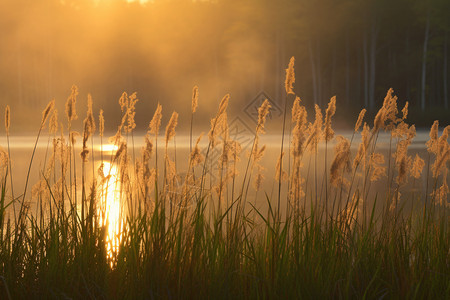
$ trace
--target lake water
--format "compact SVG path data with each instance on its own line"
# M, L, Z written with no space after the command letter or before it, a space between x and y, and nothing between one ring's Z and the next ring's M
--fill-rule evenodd
M101 198L103 203L97 204L105 209L110 226L110 236L120 230L119 225L124 205L120 196L120 183L115 182L118 177L117 166L111 164L111 155L117 147L106 143L101 146L99 137L95 137L93 142L94 154L90 153L85 173L89 183L102 162L101 158L102 154L106 174L111 173L111 177L104 187L105 191ZM278 196L278 183L274 180L276 163L280 153L281 135L262 135L260 139L260 146L266 145L266 151L261 162L264 178L260 191L256 192L253 188L253 180L257 174L253 172L247 200L263 211L268 208L265 193L273 203ZM24 191L26 177L35 140L33 136L11 136L10 143L15 197L19 197ZM27 190L27 200L31 199L32 187L43 176L44 164L48 160L52 150L52 141L46 136L42 136L38 143L30 174L30 179ZM187 169L189 153L189 136L183 135L177 135L175 139L169 143L169 157L176 162L176 169L183 179ZM240 175L236 177L236 196L242 188L241 184L247 163L247 157L245 153L251 151L253 136L241 135L238 140L242 144L241 161L236 165ZM209 176L206 182L206 190L212 189L219 176L217 165L221 149L220 146L209 153L210 160L208 172ZM417 152L425 161L428 156L425 146L428 136L428 131L418 131L417 135L409 148L408 154L414 157ZM314 158L309 154L305 154L302 160L303 164L302 174L311 190L313 189L314 175ZM420 180L414 181L410 180L408 184L401 188L401 194L407 198L409 193L420 193L426 189L425 173ZM135 134L133 139L128 138L130 158L139 157L143 146L143 134ZM380 181L372 184L370 188L368 200L373 199L379 194L383 200L386 190L386 177ZM377 143L377 151L384 154L387 163L390 139L390 134L380 133ZM77 183L78 199L81 195L81 159L79 154L81 150L81 141L77 142L75 149L78 179ZM317 170L320 175L324 175L324 163L325 143L320 143L319 148ZM160 137L158 147L158 163L160 167L165 165L163 159L165 146L163 137ZM330 142L328 146L327 157L328 170L334 155L335 142ZM360 141L360 133L354 137L351 149L354 156ZM200 145L204 155L208 142L207 137L204 137ZM224 193L227 203L231 203L232 194L230 188ZM8 145L4 136L0 138L0 145L6 150ZM283 184L281 199L286 199L287 191L286 184ZM351 140L352 132L339 132L340 134ZM284 170L288 171L289 158L285 156L284 161ZM31 200L30 207L32 211L36 208L36 203ZM289 136L285 136L285 147L289 147ZM201 166L195 170L198 177L201 173ZM283 211L286 206L286 201L280 201ZM8 181L7 188L7 194L10 198L10 186ZM155 154L154 150L150 165L154 164ZM131 146L134 140L134 156ZM322 178L318 178L319 186L321 186ZM89 150L92 145L89 141ZM218 196L212 191L213 196ZM361 178L357 178L358 183ZM129 177L134 180L133 176Z
M11 136L10 145L15 194L18 196L23 193L27 173L36 136ZM271 188L274 184L274 178L276 163L280 153L281 135L261 135L259 146L266 145L266 150L261 162L264 169L263 173L265 178L263 188L269 195L273 192ZM51 154L52 148L52 142L46 136L42 136L38 143L30 174L28 189L42 177L43 165ZM169 143L169 157L176 162L177 172L184 175L187 169L189 153L189 136L177 135L174 140ZM428 131L418 131L417 135L409 148L408 154L414 157L417 152L424 160L427 155L425 144L429 138ZM240 174L237 179L243 175L247 162L247 154L251 149L254 136L240 136L238 140L243 147L237 167ZM94 169L98 168L101 162L100 138L94 137L94 153L89 155L89 161L86 165L88 177L92 178L92 159L94 159ZM377 142L377 152L383 152L387 161L390 139L390 134L380 133ZM140 157L141 149L144 145L142 135L134 134L134 157ZM164 166L164 152L165 146L163 137L160 137L158 143L158 160L159 166ZM105 164L109 164L114 145L103 143L103 158ZM325 143L321 142L319 146L318 163L318 170L324 170L324 159ZM327 159L330 166L334 154L335 141L328 143ZM218 146L208 154L212 162L217 161L222 148ZM76 162L77 166L81 165L81 159L79 155L81 151L81 143L79 140L75 147ZM354 137L352 145L352 154L355 153L360 142L360 134ZM310 155L306 153L303 158L303 170L307 169L310 159ZM207 137L203 137L200 147L205 155L208 142ZM6 139L3 135L0 139L0 146L7 150ZM133 141L129 137L128 141L129 153L133 160L131 145ZM286 136L284 142L286 153L289 146L289 136ZM289 159L285 154L284 163L284 168L287 172ZM351 140L352 132L340 132L345 137ZM213 162L212 173L214 178L218 169ZM154 164L155 151L153 151L151 164ZM81 168L77 168L78 176L80 176ZM88 142L90 150L92 144ZM323 175L323 171L318 173Z

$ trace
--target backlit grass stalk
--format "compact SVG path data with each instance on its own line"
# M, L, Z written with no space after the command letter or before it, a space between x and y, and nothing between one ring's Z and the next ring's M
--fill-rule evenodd
M42 129L44 128L46 120L47 120L49 115L52 111L54 108L55 103L54 100L50 102L49 102L47 106L44 110L42 114L42 118L38 133L36 139L33 149L28 168L25 184L19 215L18 224L17 222L16 226L22 222L24 217L24 205L26 197L27 189L32 165L36 149Z
M8 156L9 160L8 161L8 172L10 179L11 197L12 199L13 211L15 223L17 222L16 216L15 205L14 189L13 180L13 173L11 162L10 139L9 141L10 133L11 115L10 111L10 107L8 104L5 109L5 128L7 140Z

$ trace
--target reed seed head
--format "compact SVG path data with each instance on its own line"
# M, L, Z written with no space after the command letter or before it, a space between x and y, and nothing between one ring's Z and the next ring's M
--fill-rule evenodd
M53 100L49 102L46 107L42 113L42 115L41 126L44 127L45 123L48 118L49 114L51 113L54 108L55 102L55 100Z
M421 175L423 169L425 165L425 163L423 159L422 159L417 153L413 162L411 172L411 176L417 179L419 179Z
M331 176L330 177L330 183L336 186L343 182L343 177L345 172L350 172L351 168L350 161L351 156L350 149L350 143L347 139L342 136L337 136L336 138L338 142L335 147L334 152L335 152L335 156L331 165L330 172Z
M267 115L269 114L269 109L270 111L271 106L268 100L266 99L261 105L258 109L258 121L256 129L257 132L264 133L264 127Z
M151 121L150 121L149 125L150 133L154 134L156 136L158 135L160 126L161 125L162 111L162 107L158 102L157 107Z
M165 139L166 143L166 147L171 139L175 136L175 129L177 125L178 119L178 114L177 112L173 112L171 117L166 128Z
M331 126L331 119L334 114L335 114L336 108L336 96L333 96L330 101L327 108L326 113L325 120L325 124L324 137L326 141L330 141L334 136L334 131Z
M137 101L138 101L136 93L134 93L129 96L127 104L126 117L127 115L127 124L126 128L127 132L131 132L132 130L136 128L135 117L135 106Z
M291 121L293 122L297 122L296 121L300 112L300 104L301 100L297 95L294 101L291 113L292 117Z
M78 87L75 85L73 85L71 89L71 93L67 100L66 105L66 114L69 123L74 120L76 120L78 117L76 113L76 103L78 92Z
M5 128L7 135L9 134L10 124L10 107L8 104L5 109Z
M56 108L54 108L53 111L51 118L50 116L49 125L49 133L52 134L56 134L56 133L58 130L58 113Z
M354 132L357 132L361 126L362 124L363 119L366 112L366 109L362 109L361 112L360 112L356 123L355 126Z
M193 166L200 164L204 159L204 158L200 151L199 146L200 141L203 136L203 133L201 133L199 137L198 137L193 150L192 151L190 157L191 162Z
M88 106L87 113L87 118L86 116L87 121L89 124L90 134L92 134L95 132L96 128L95 119L93 115L93 102L91 94L88 94L87 105Z
M295 82L295 77L294 66L295 58L291 56L290 61L288 67L286 70L285 88L286 94L294 94L293 89L293 85Z
M192 113L195 113L198 106L198 86L194 86L193 89L192 99L191 108Z
M385 176L386 169L383 165L385 161L384 155L380 153L373 153L370 158L369 162L372 169L372 173L370 179L372 181L376 181L380 179L381 177Z
M428 152L430 152L437 153L437 149L438 149L437 145L438 141L438 135L439 121L437 120L435 120L430 130L429 137L430 135L430 139L429 139L426 144Z
M102 109L100 109L99 116L99 134L102 138L103 137L104 131L104 118L103 113L104 113Z
M404 107L402 110L402 115L403 113L402 120L405 120L407 118L408 112L408 108L409 104L407 100Z

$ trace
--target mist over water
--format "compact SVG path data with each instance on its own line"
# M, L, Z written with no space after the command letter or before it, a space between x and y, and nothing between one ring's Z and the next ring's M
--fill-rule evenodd
M218 102L227 93L231 93L230 112L237 115L245 110L261 93L282 108L284 104L283 85L286 65L291 56L295 56L297 69L295 91L310 110L317 102L323 109L331 97L336 95L338 106L335 125L343 129L351 128L353 120L348 120L366 106L373 115L380 106L388 88L393 87L399 98L399 107L409 100L413 122L429 128L435 118L445 122L449 110L436 109L448 103L446 72L440 69L446 56L442 24L433 28L438 33L431 36L429 46L430 60L436 67L436 71L430 66L426 84L426 109L435 109L432 114L423 114L423 108L418 109L421 92L422 65L421 56L425 9L400 5L396 0L388 9L374 0L338 9L333 0L310 3L306 1L215 1L165 0L145 1L45 0L39 1L17 0L5 0L0 3L0 105L10 104L12 109L12 131L28 134L40 123L37 111L41 111L48 101L55 99L58 110L62 112L72 84L76 84L80 89L78 104L80 112L85 105L88 93L92 93L95 115L102 107L105 111L107 129L114 130L120 114L115 104L123 92L137 92L139 113L135 116L138 127L145 128L158 102L164 104L164 120L168 120L173 109L180 113L180 124L187 125L190 117L181 112L189 109L192 86L199 86L200 95L195 127L204 128L215 111ZM375 45L363 43L372 39L372 26L379 29ZM378 16L371 19L365 18L368 14ZM437 12L433 17L440 20ZM436 11L445 12L437 6Z
M87 190L92 180L92 175L98 176L98 169L101 163L105 164L104 174L112 176L104 190L108 196L98 198L105 203L97 203L108 207L107 212L111 212L116 218L123 217L121 210L127 211L126 204L121 200L117 169L117 163L112 161L111 155L115 155L118 147L111 144L106 143L101 146L99 137L94 137L93 148L95 152L90 153L85 172ZM265 145L266 151L260 163L262 167L263 183L258 193L253 186L256 169L251 175L251 181L249 189L248 198L258 209L267 209L267 203L263 194L268 194L269 199L276 199L278 188L278 183L275 179L276 169L276 162L280 152L281 135L266 134L261 136L259 142L260 146ZM12 164L16 197L23 193L26 176L35 139L32 135L10 138ZM184 178L186 174L189 155L189 135L177 134L169 144L168 152L171 160L175 161L178 175L177 181L179 190L172 192L181 193ZM49 159L52 146L45 138L41 138L37 146L37 150L31 170L30 183L36 183L42 178L45 168L43 164ZM222 149L219 144L210 154L206 166L206 191L215 197L214 187L219 179L218 159ZM246 166L248 154L251 150L254 136L248 135L239 137L243 147L237 167L236 185L240 190ZM302 160L302 176L305 180L305 188L311 193L314 186L314 170L315 156L306 152ZM427 157L425 143L429 139L428 132L419 131L409 148L408 155L414 157L416 153L423 157ZM129 140L128 148L130 159L140 159L141 150L144 145L143 134L136 133L133 138L134 144ZM381 181L372 183L367 199L372 202L376 195L383 198L386 192L386 176ZM390 137L389 133L380 133L377 142L377 152L381 152L385 157L387 163L389 153ZM319 183L323 181L324 167L325 143L320 143L317 156L318 162L317 166ZM423 175L420 180L409 180L407 186L401 189L414 193L424 190L425 180ZM81 143L76 143L74 152L76 157L78 177L81 178L81 159L79 155L82 149ZM333 141L327 144L328 176L331 162L334 156L333 148L337 142ZM159 142L158 147L158 164L161 169L164 164L164 142ZM361 140L359 134L354 137L351 147L353 159ZM205 154L208 144L208 140L205 136L199 145L202 153ZM350 140L353 132L344 131L336 133L342 135ZM289 173L290 157L284 161L284 171ZM200 177L203 163L195 168L195 175ZM285 135L285 153L290 143L290 136ZM77 186L78 198L81 197L81 182L78 178ZM358 172L355 184L359 186L362 175ZM0 140L0 146L6 147L6 140L3 136ZM228 201L231 201L231 184L227 193ZM282 191L282 200L287 198L285 186ZM129 170L132 180L136 180L133 170ZM150 164L154 165L155 157L153 153ZM284 200L281 204L284 211L287 204ZM337 190L328 185L330 193ZM135 162L130 162L129 169L133 167ZM33 188L30 184L28 190L28 195ZM101 158L101 147L103 151L103 162ZM309 203L305 203L305 207L309 207ZM408 207L415 203L407 203ZM395 151L394 144L391 151ZM37 204L33 202L32 207Z

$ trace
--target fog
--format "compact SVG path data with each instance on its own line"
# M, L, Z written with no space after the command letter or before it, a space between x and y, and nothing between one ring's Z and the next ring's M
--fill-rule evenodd
M273 65L274 47L270 42L271 37L246 25L235 22L230 26L232 19L223 7L213 2L191 3L180 1L148 3L143 5L118 1L103 1L95 4L88 1L21 1L2 1L0 12L1 27L0 68L1 104L11 104L13 130L29 130L38 127L40 112L51 99L55 98L59 111L64 112L64 105L73 83L79 87L78 114L84 116L87 93L91 93L94 100L94 108L97 112L101 108L105 109L106 125L114 129L119 119L120 108L117 102L123 92L132 93L136 91L139 99L136 116L138 127L145 128L158 102L162 102L165 117L169 117L172 110L178 110L181 124L191 117L183 111L189 111L193 85L198 85L200 93L199 119L209 119L216 109L217 103L227 93L231 94L231 110L240 111L261 91L271 94L280 93L284 79L283 74L288 58L280 61L278 68ZM279 74L278 89L275 82L276 69Z
M137 92L138 99L136 121L139 128L144 131L158 102L163 103L164 123L174 109L180 113L180 131L189 121L190 100L193 86L199 85L199 108L194 126L205 132L220 100L227 93L231 94L229 112L233 118L238 116L251 127L253 121L247 109L254 110L260 98L269 97L274 106L283 107L285 69L291 56L295 56L296 82L293 89L309 109L316 103L325 108L330 97L337 95L338 106L335 125L351 129L360 109L367 106L372 117L381 104L388 88L393 87L401 105L409 100L412 122L428 127L434 119L448 120L448 109L442 110L448 103L447 55L448 14L442 6L445 2L433 0L429 4L431 13L424 16L424 6L411 4L406 0L387 1L323 0L313 2L302 0L210 0L164 0L142 1L120 0L0 0L0 108L11 104L13 133L28 132L38 127L41 111L50 100L55 99L57 108L61 113L73 83L79 87L78 105L79 123L83 118L88 93L92 93L95 114L101 108L105 109L106 127L114 130L119 121L120 109L117 102L123 92ZM422 54L426 16L431 19L432 33L429 38L428 51ZM424 107L419 105L422 96L426 98ZM427 57L424 76L423 55Z

